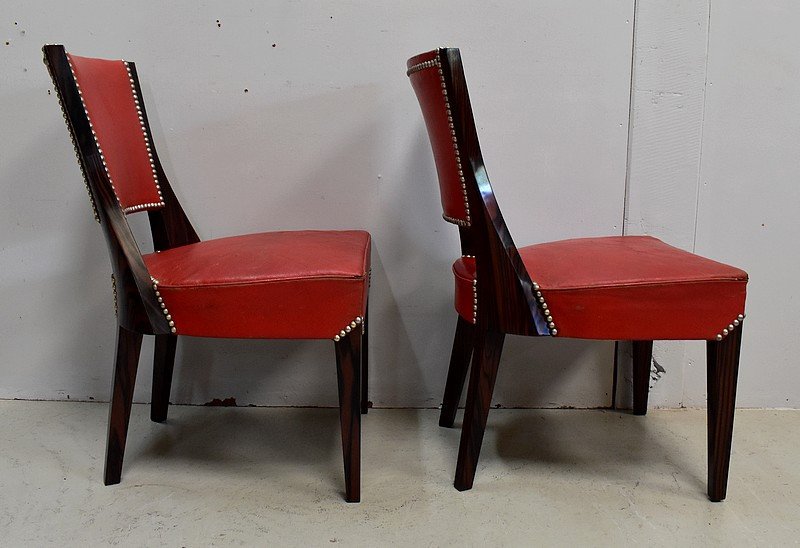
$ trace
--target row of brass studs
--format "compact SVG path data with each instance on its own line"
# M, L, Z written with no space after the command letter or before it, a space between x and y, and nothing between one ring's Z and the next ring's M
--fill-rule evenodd
M60 108L61 108L63 117L68 128L68 130L75 154L78 161L79 167L83 176L85 187L90 200L94 218L96 222L100 223L98 212L89 184L87 175L81 157L75 136L71 128L63 99L60 90L57 85L54 87ZM49 65L46 57L44 57L45 64Z
M729 334L737 327L740 325L745 316L744 314L739 314L736 319L719 333L715 336L716 341L720 341Z
M532 285L537 305L541 310L545 317L549 331L551 336L555 336L559 333L557 329L547 303L540 290L539 284L533 281Z
M338 342L359 325L362 325L362 335L363 333L363 317L359 316L355 318L355 319L336 335L332 338L336 342Z
M175 334L177 331L174 321L162 297L158 288L158 281L151 276L151 280L153 283L152 287L153 287L158 302L167 321L170 328L171 333Z
M471 222L469 203L467 196L467 192L456 134L444 76L440 59L441 52L437 52L437 56L432 59L414 65L407 70L407 76L425 69L437 67L440 79L441 89L445 104L447 118L455 156L457 170L461 185L464 202L465 212L465 220L443 215L444 220L460 226L470 226Z
M83 96L74 68L70 59L67 57L68 62L79 96L83 109L85 114L101 160L108 179L118 203L121 208L121 204L115 188L101 147L87 108Z
M111 275L112 287L114 303L114 308L115 316L118 316L118 310L117 291L115 275L112 273Z
M128 62L123 61L128 75L132 94L147 152L154 183L156 187L160 202L156 203L146 203L128 207L124 209L125 214L155 207L161 207L165 205L159 183L157 172L147 131L139 98L137 94L134 80Z
M437 51L436 63L441 82L442 94L444 98L447 117L450 132L456 161L456 165L462 190L465 210L465 219L461 221L468 227L471 221L469 204L465 180L463 172L459 149L450 105L447 90L445 79L443 73L441 61L439 57L441 53Z
M414 73L425 69L435 67L433 66L438 66L438 57L433 59L422 62L412 66L407 71L407 77Z

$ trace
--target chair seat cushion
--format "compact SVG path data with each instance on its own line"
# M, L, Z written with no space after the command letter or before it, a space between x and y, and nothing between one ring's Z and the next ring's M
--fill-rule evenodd
M563 240L520 248L519 253L532 280L538 284L560 336L579 338L614 340L713 339L743 314L748 276L744 271L670 246L655 238L647 236L622 236ZM476 270L475 258L463 257L453 265L456 282L456 307L460 315L469 321L473 320L473 282Z
M297 231L262 233L211 240L146 255L144 260L179 334L208 337L309 339L332 338L357 318L364 315L368 290L370 262L370 234L363 231Z

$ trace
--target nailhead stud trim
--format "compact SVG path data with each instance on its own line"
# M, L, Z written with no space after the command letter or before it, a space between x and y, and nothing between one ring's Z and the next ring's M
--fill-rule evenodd
M473 300L473 312L472 323L476 325L477 321L478 295L477 292L477 271L476 275L472 282ZM475 259L476 257L475 255L463 254L461 258Z
M433 59L422 62L412 66L407 71L407 77L414 73L425 69L434 67L439 65L439 61L438 57Z
M144 138L150 164L158 194L161 199L160 203L148 203L131 206L123 209L107 165L105 157L92 122L71 60L67 57L68 62L79 96L86 117L102 163L106 174L110 184L118 203L125 213L129 213L154 207L162 207L164 204L157 178L151 147L147 136L139 100L136 94L134 83L128 63L123 61L126 68L131 86L133 97Z
M473 324L477 324L478 305L477 282L477 278L475 278L472 283L473 295L473 316L472 320Z
M735 320L725 328L723 328L721 332L716 335L715 340L720 341L728 335L735 329L740 325L745 316L744 314L739 314Z
M75 136L70 125L63 98L57 85L53 85L62 113L62 115L68 128L68 131L73 147L83 178L86 190L89 197L95 221L100 223L97 207L89 185L88 179ZM48 59L44 57L45 64L49 66ZM77 80L75 82L77 87Z
M67 56L68 63L75 83L84 112L86 117L101 160L108 179L113 191L118 204L122 207L107 166L105 158L87 108L83 96L82 91L75 72L71 59Z
M156 297L158 302L167 321L170 328L171 334L177 334L177 329L175 323L158 288L158 280L151 276L152 286L155 292Z
M118 316L118 311L117 290L115 276L112 272L111 276L114 304L114 308L115 316Z
M444 215L442 216L444 220L460 226L471 226L471 217L465 179L463 172L459 148L454 125L451 108L448 95L447 87L442 68L442 64L440 59L441 51L437 51L437 55L432 59L414 65L407 70L407 76L425 69L436 67L440 78L441 90L444 100L448 123L453 146L457 170L460 181L463 196L465 211L465 219L460 219Z
M363 319L361 316L357 316L355 319L337 334L333 338L334 341L337 342L344 338L347 334L354 330L357 326L362 325L362 335L363 333Z
M547 303L543 295L540 287L538 283L532 281L532 286L536 303L539 308L545 317L548 329L551 336L558 336L558 331L552 315Z
M133 98L137 113L138 118L146 148L153 178L153 181L159 196L159 202L155 203L147 203L131 206L124 209L125 214L146 209L150 209L156 207L162 207L165 205L161 189L159 184L158 177L151 146L147 131L140 100L138 96L130 66L128 62L123 60L127 72Z

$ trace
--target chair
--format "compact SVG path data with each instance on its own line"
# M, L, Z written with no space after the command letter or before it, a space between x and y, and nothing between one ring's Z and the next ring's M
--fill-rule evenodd
M440 417L440 426L452 427L471 358L472 365L454 484L459 491L472 488L505 334L633 341L634 414L646 414L653 339L698 339L707 341L708 398L708 496L713 502L725 499L731 446L737 376L747 278L744 271L677 249L649 236L631 236L571 239L516 248L500 211L484 166L458 49L438 49L409 58L407 71L421 107L437 168L444 219L459 226L462 256L453 263L457 324Z
M261 233L201 242L174 194L158 158L145 111L135 65L126 61L93 59L68 54L62 45L45 45L44 59L55 85L83 174L94 212L107 240L113 271L112 278L118 329L104 478L105 484L119 484L142 336L155 335L151 420L166 421L176 345L179 336L275 339L333 339L336 359L347 502L360 501L360 415L367 412L367 308L370 262L370 235L363 231L309 231ZM126 219L128 214L147 211L155 253L142 255Z

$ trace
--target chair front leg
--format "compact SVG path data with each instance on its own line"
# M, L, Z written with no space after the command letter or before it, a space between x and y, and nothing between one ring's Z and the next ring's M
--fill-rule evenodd
M473 352L474 325L458 315L457 324L442 404L439 422L439 426L449 428L453 426L459 403L469 368L469 362Z
M632 341L633 361L633 415L645 415L647 411L650 371L652 359L653 340Z
M371 404L369 401L368 382L369 373L368 354L368 318L369 314L368 309L368 302L365 308L365 312L362 324L363 333L361 339L361 413L366 415Z
M361 337L360 329L356 328L345 336L335 343L340 409L340 419L344 464L345 486L345 501L350 502L360 502L360 449L361 427L361 386L360 377L361 359L360 355Z
M167 420L168 409L177 343L177 335L155 335L155 342L151 404L151 420L155 422L163 422Z
M469 389L467 397L454 485L461 492L472 488L485 429L505 334L491 331L484 331L478 326L475 331L473 355Z
M707 341L708 434L708 496L711 501L716 502L723 500L726 496L732 440L738 370L743 325L740 325L720 341Z
M134 387L142 341L142 334L128 330L119 325L118 330L113 385L111 397L104 478L105 485L118 484L120 480L130 416Z

